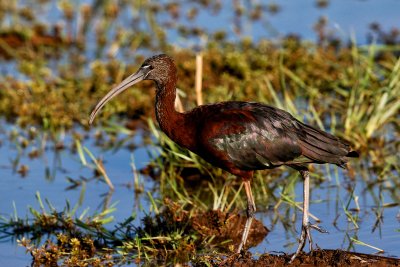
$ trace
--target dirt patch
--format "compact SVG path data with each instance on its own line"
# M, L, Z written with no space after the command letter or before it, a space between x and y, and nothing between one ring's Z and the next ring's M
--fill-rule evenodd
M300 266L304 267L321 266L400 266L400 261L399 259L380 256L360 253L341 251L343 250L316 250L310 253L302 253L295 259L293 263L289 264L290 259L292 255L286 254L282 255L264 254L257 259L257 260L253 258L251 253L248 252L244 255L235 255L227 258L220 262L214 262L212 266L230 266L234 267L249 266L272 266L276 267L283 266Z

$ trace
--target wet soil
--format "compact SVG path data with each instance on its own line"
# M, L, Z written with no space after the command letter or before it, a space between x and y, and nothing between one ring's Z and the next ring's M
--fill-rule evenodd
M240 215L236 213L224 213L218 210L211 210L196 216L192 220L193 228L204 237L209 236L214 236L213 243L220 243L227 240L231 240L230 244L239 244L241 240L242 235L246 220L246 216ZM269 231L262 223L262 222L254 218L248 237L246 245L251 247L257 245L265 238Z
M213 263L213 266L230 266L234 267L249 266L272 266L276 267L283 266L299 266L303 267L322 266L396 266L400 266L400 259L367 254L343 251L341 250L316 250L310 253L301 253L291 264L289 262L292 255L286 254L281 255L263 254L256 261L248 251L245 255L236 255L229 257L222 261Z

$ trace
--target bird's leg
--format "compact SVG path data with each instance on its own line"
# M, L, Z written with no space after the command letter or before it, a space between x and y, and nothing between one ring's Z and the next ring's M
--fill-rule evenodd
M303 210L302 229L299 242L299 245L295 253L292 257L290 261L291 263L303 249L305 245L306 239L307 238L308 238L310 245L310 250L312 250L312 240L310 232L309 215L309 171L307 170L301 170L299 171L304 181L303 182Z
M244 229L241 242L238 248L237 253L240 253L245 245L245 244L247 240L248 236L254 216L256 209L256 208L251 188L250 180L245 180L243 183L244 185L247 198L247 207L246 212L247 218Z

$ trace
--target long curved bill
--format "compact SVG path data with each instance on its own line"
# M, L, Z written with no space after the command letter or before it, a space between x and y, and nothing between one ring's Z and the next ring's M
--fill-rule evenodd
M129 76L125 79L118 85L115 87L101 99L91 113L90 116L89 124L93 124L92 123L96 115L107 102L125 90L129 87L145 79L145 78L148 73L148 69L146 68L140 68L137 72Z

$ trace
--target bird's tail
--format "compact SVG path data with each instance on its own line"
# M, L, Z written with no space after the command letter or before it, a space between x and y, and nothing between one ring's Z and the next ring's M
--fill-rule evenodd
M302 149L302 153L305 157L309 158L318 163L332 163L344 168L348 160L347 157L357 157L359 156L358 152L352 150L349 144L345 141L335 136L321 130L317 129L305 124L301 123L303 129L305 133L298 141Z

